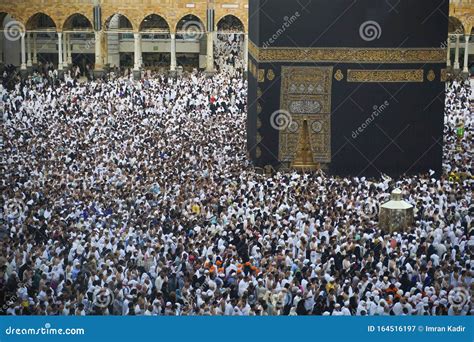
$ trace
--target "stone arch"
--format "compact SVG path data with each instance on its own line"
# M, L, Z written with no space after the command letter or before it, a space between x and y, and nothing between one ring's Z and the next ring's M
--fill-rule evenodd
M449 17L448 26L448 32L451 34L457 33L458 34L464 33L464 25L463 25L461 20L456 17L452 16Z
M219 31L226 31L226 27L223 25L230 24L234 24L238 25L239 28L237 32L242 33L246 31L245 25L244 22L238 15L234 14L223 14L216 22L216 30Z
M181 31L182 32L187 30L191 30L196 32L200 32L204 34L206 31L206 27L204 23L205 23L200 16L194 13L189 13L184 15L179 19L178 19L174 27L175 32L177 33Z
M27 21L25 26L27 31L33 30L38 31L56 31L57 29L57 25L55 21L53 20L51 16L43 12L38 12L32 15L31 15Z
M10 13L6 12L0 12L0 27L4 28L3 27L3 24L5 19L8 15L13 16Z
M164 16L154 13L150 13L143 18L140 23L138 29L141 32L151 32L166 33L170 33L171 27L168 21Z
M107 31L113 30L120 31L130 31L130 32L134 31L134 27L132 21L125 15L121 13L113 13L109 16L108 16L104 22L103 29ZM110 28L110 24L112 20L118 20L118 28Z
M81 13L73 13L65 20L62 26L63 31L64 30L73 31L91 31L93 30L93 26L90 20L86 16Z
M2 34L4 38L11 41L15 41L20 39L22 34L25 32L25 26L22 22L15 19L11 13L7 12L0 12L0 30L4 30L0 34ZM9 18L8 22L6 23L7 16Z
M469 34L472 35L472 30L474 26L474 14L472 15L467 15L463 17L462 21L465 31L464 33L467 35Z

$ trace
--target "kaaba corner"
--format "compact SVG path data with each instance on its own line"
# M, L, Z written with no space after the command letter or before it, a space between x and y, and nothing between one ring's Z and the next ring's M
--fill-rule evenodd
M440 175L442 167L443 127L446 67L449 0L401 0L396 3L374 0L306 0L301 2L282 0L249 0L249 49L247 148L252 161L257 167L290 168L308 170L322 169L332 174L344 176L375 176L383 173L395 176L433 171Z

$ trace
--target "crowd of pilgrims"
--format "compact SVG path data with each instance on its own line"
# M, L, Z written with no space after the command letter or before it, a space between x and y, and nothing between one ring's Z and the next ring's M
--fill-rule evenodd
M264 175L255 172L246 155L246 80L222 70L211 78L196 72L173 78L158 74L137 82L124 77L79 83L73 77L65 82L38 77L20 81L4 74L9 86L0 88L3 133L1 159L3 228L0 233L0 311L9 315L471 315L472 309L469 291L472 285L472 172L473 122L469 101L470 85L456 80L447 87L444 160L445 174L436 180L429 173L398 178L340 178L319 172L305 173L293 171ZM409 231L387 234L378 229L377 217L365 214L367 201L383 201L393 188L401 188L407 201L415 206L415 224ZM461 140L457 129L462 121L466 132Z
M218 71L225 73L233 77L238 77L237 73L243 71L244 65L244 59L241 57L244 50L244 35L240 33L217 33L217 38L214 43L214 50L215 66Z

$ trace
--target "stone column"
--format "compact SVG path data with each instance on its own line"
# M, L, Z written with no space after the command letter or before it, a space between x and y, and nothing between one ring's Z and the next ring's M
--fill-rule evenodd
M4 34L0 34L0 64L3 64L4 59L3 59L4 43Z
M138 33L134 33L134 69L135 71L139 71L140 69L140 34Z
M465 42L464 59L464 64L463 71L464 73L468 73L469 72L468 65L469 47L469 43L470 35L466 34L465 37Z
M170 45L171 43L170 49L171 53L170 60L170 71L174 72L175 71L176 71L177 62L176 59L176 36L173 32L171 35L171 40Z
M20 69L22 70L26 70L26 61L25 36L26 33L22 33L21 36L20 40L21 48L21 62Z
M213 43L213 32L207 32L207 60L206 71L209 72L214 72L214 68Z
M37 41L36 43L37 38L37 34L35 33L33 33L33 53L32 60L33 64L37 64L38 63L37 56Z
M63 68L67 68L68 67L67 60L67 33L64 33L63 40Z
M139 45L138 43L139 51L139 63L141 69L143 66L143 60L142 45L141 36L139 33Z
M62 32L59 32L57 33L58 37L58 70L63 70L63 51Z
M71 65L72 63L72 49L71 38L71 34L70 32L67 36L67 61L68 65Z
M458 34L456 34L456 39L455 52L454 69L458 69L460 68L459 61L459 41L460 35Z
M104 32L101 39L101 47L102 65L104 66L109 63L108 54L108 33Z
M133 77L136 81L137 80L141 79L141 47L140 49L141 42L141 38L140 33L134 33L134 60Z
M451 43L450 45L451 41L450 42L451 38L448 33L447 44L447 67L451 67L451 61L450 57Z
M31 33L27 33L26 35L27 53L27 67L31 67L32 65L31 52L32 54L31 47Z
M102 70L103 66L102 55L101 47L102 33L101 31L95 31L95 65L94 70Z
M243 51L244 55L243 57L244 67L244 71L247 72L248 70L248 33L245 33L244 36L244 42Z

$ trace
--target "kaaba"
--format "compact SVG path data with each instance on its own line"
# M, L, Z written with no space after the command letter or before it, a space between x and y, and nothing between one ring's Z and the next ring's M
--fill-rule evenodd
M247 147L250 158L256 167L271 167L275 169L322 169L334 175L349 176L376 176L382 173L394 176L434 171L439 176L442 168L443 128L446 56L445 44L448 32L449 0L307 0L299 1L277 0L249 0L249 49Z

